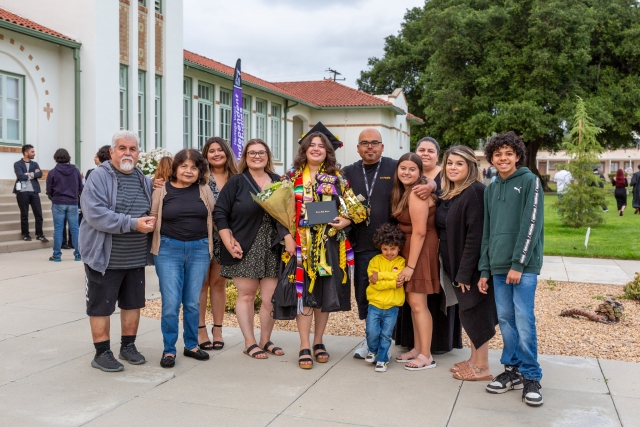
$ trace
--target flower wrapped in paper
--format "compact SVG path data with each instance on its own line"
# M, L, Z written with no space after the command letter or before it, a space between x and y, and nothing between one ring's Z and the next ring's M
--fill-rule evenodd
M352 189L350 187L345 189L342 199L344 203L348 216L354 223L358 224L367 219L368 213L366 208L355 195Z
M287 228L292 234L295 234L295 228L296 213L294 193L292 184L288 181L281 181L269 185L256 195L252 195L253 200L257 203L270 215L281 224Z

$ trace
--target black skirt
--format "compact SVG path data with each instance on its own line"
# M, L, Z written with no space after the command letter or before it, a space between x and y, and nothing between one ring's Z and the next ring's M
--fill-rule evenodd
M625 187L616 187L614 193L615 198L617 202L617 209L621 211L622 207L627 205L627 191Z

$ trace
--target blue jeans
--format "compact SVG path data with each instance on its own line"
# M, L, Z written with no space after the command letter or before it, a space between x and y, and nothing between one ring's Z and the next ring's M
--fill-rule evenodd
M537 284L537 275L532 273L523 273L519 284L514 285L506 283L507 274L493 275L494 291L499 323L504 345L501 360L502 365L518 366L520 372L525 379L539 381L542 377L542 371L537 360L538 353L537 338L534 309L535 295Z
M54 225L54 235L53 256L58 257L62 256L61 245L62 247L65 218L68 224L72 239L72 243L74 247L74 256L79 256L78 245L78 209L77 205L70 205L52 204L52 213Z
M376 354L376 362L389 362L388 352L391 345L391 337L397 320L399 308L397 306L384 310L373 305L369 305L366 321L366 339L369 352Z
M210 262L208 239L189 241L182 241L161 235L161 240L158 255L154 255L155 267L159 280L159 284L162 300L162 307L161 330L163 335L164 349L164 354L176 354L176 344L179 332L179 312L181 303L183 307L183 340L186 349L192 350L198 346L199 302L199 297L208 269Z

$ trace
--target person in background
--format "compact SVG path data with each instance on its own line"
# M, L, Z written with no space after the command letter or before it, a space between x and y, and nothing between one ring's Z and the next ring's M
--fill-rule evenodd
M489 287L488 294L481 294L476 285L480 278L478 263L481 253L481 248L484 218L483 196L485 187L480 181L476 156L469 147L457 145L450 148L446 151L443 158L444 170L442 174L442 195L436 211L436 224L440 240L439 248L442 264L441 284L452 288L458 302L461 322L471 341L471 355L469 359L455 364L451 370L455 379L470 381L487 381L492 379L488 359L489 341L495 334L495 328L498 323L496 308L493 293L493 287Z
M639 171L634 173L631 180L631 184L629 184L633 187L632 194L632 206L634 209L634 214L640 214L640 165L638 165Z
M94 163L97 167L106 161L111 159L110 150L111 145L105 145L100 148L94 157ZM85 185L87 181L89 176L96 168L88 169L83 179L83 185ZM79 204L79 225L83 219L83 214ZM71 249L71 246L65 247L65 241L63 238L63 244L62 249ZM70 236L66 242L68 243L71 242ZM65 225L66 228L66 222Z
M145 306L145 265L152 265L149 234L155 227L155 218L149 216L151 206L152 182L136 167L139 154L139 138L137 132L123 130L115 133L112 139L111 160L105 162L95 169L85 186L81 198L81 206L85 219L80 225L79 250L85 265L86 303L96 355L90 365L105 372L118 372L125 368L116 360L110 348L110 316L114 313L117 302L120 309L121 343L119 357L133 365L143 364L147 360L137 350L135 343L140 317L140 309Z
M221 241L218 231L214 229L213 234L214 252L200 296L200 312L198 338L200 348L204 350L221 350L224 346L222 331L226 302L226 279L220 275L221 266L220 261ZM208 164L208 184L216 201L222 189L230 178L238 173L235 157L226 141L219 137L213 137L208 139L203 148L202 153ZM205 322L208 302L210 299L213 320L212 333L213 343L209 340Z
M597 178L597 182L593 182L589 185L592 186L597 186L603 190L605 182L605 178L603 174L599 172L599 168L595 167L593 169L593 174L598 176ZM608 212L608 206L606 205L606 201L605 199L605 204L602 205L603 212Z
M614 195L617 203L617 205L619 216L623 216L623 213L626 208L627 204L627 193L628 181L622 169L617 169L616 176L611 184L615 187Z
M554 176L554 180L557 185L557 195L558 199L561 199L568 189L569 185L573 179L572 175L569 171L565 169L560 169Z
M16 194L17 203L20 209L21 231L24 241L32 241L29 231L28 217L30 205L35 219L35 224L36 238L43 243L47 243L48 239L43 235L43 221L41 204L39 196L41 190L38 180L43 174L38 164L33 160L35 157L35 151L33 145L27 144L22 147L23 158L14 163L14 172L16 176L16 180L13 189L13 193Z
M183 355L198 360L208 360L210 355L198 347L199 296L213 253L213 222L212 217L215 201L207 183L207 163L196 149L184 149L177 153L172 163L172 170L164 186L154 191L152 199L151 216L156 219L151 252L154 256L155 269L158 276L162 302L161 330L163 335L164 348L160 364L162 368L170 368L175 365L176 353L175 345L179 334L179 317L181 305L183 314L183 334L184 348Z
M220 256L222 276L233 280L238 292L236 307L236 316L244 338L244 354L256 359L268 359L267 352L275 356L285 355L282 349L274 345L270 340L275 321L271 315L273 309L272 298L277 282L280 243L284 238L287 252L292 256L295 252L295 242L289 231L277 222L250 197L260 192L262 188L280 180L280 176L274 173L271 152L267 144L262 139L251 139L245 144L239 164L239 174L233 176L229 179L220 193L214 209L214 219L223 244ZM254 332L254 304L258 288L260 288L262 302L260 310L260 343L256 343Z
M482 171L482 179L484 183L486 180L487 172L486 168L483 168Z
M398 226L388 223L379 228L373 236L374 244L383 252L373 257L368 266L368 270L370 284L367 289L367 298L369 302L369 306L366 324L366 338L369 352L365 358L366 362L375 363L375 372L386 372L389 359L389 349L391 345L392 334L397 320L398 307L404 303L405 295L403 286L404 282L399 279L399 275L405 266L405 260L399 254L407 239Z
M155 172L153 181L154 183L154 190L165 187L166 182L168 182L171 175L172 171L173 158L169 156L163 156L159 161Z
M534 308L537 283L543 262L544 224L544 195L540 180L524 164L526 149L522 137L512 131L491 137L485 148L485 158L498 169L498 178L484 192L484 217L481 254L479 263L480 279L477 284L480 293L489 295L490 278L492 278L498 317L503 343L501 361L506 370L493 379L485 388L488 393L500 394L516 389L522 389L522 399L527 405L536 407L544 403L540 392L542 372L538 359L538 344Z
M74 165L70 164L70 155L66 149L58 149L53 156L56 162L56 166L49 172L46 181L47 186L46 193L52 202L52 213L54 224L54 241L53 254L48 260L55 262L60 262L62 253L61 249L63 241L64 226L65 220L69 225L69 230L74 249L74 257L75 261L81 261L81 257L78 249L78 211L79 199L83 189L82 177L80 172Z

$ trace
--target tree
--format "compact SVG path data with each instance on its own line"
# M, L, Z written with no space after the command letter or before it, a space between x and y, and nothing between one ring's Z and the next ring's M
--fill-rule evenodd
M605 190L600 187L600 177L592 172L594 166L599 164L598 155L604 151L597 139L602 130L594 125L587 112L585 102L578 96L574 124L569 134L570 139L564 143L563 147L571 158L570 162L566 165L566 169L571 173L573 181L568 187L562 198L557 200L556 206L564 224L574 228L597 226L604 222L602 207L605 203Z
M536 157L539 149L556 150L560 148L576 105L576 95L581 96L592 114L594 122L605 131L597 137L607 149L633 145L631 131L640 132L640 27L640 9L634 0L428 0L424 7L408 10L398 35L386 37L384 57L369 59L369 69L362 72L357 84L360 89L374 94L389 93L397 87L405 87L410 110L425 119L425 124L417 134L434 136L446 147L453 144L463 144L473 147L493 134L511 130L523 136L528 151L525 165L538 175Z

